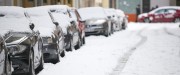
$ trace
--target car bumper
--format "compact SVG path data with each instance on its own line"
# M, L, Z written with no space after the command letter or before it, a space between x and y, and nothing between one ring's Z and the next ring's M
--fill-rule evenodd
M58 55L57 50L57 44L46 44L48 45L44 45L43 48L43 53L44 61L47 62L53 60L57 58L57 53Z
M103 28L86 28L85 31L86 36L87 35L100 34L104 33L105 29Z

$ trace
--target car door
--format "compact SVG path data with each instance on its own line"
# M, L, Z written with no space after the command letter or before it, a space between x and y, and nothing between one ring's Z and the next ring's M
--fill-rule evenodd
M176 12L176 10L174 9L166 9L164 15L164 22L172 22L174 19L174 15Z
M31 40L34 52L34 59L35 67L37 67L37 66L40 62L39 63L41 56L41 50L39 48L41 47L41 43L42 43L39 39L41 38L39 37L37 32L32 33L34 34L31 38Z
M59 26L57 26L58 32L57 33L59 45L59 47L62 53L62 49L63 51L65 47L64 40L64 35L61 27Z
M154 21L157 22L163 22L164 18L164 15L165 9L159 9L161 10L157 10L154 14Z
M5 60L5 52L3 48L3 44L1 42L0 44L0 75L4 72Z

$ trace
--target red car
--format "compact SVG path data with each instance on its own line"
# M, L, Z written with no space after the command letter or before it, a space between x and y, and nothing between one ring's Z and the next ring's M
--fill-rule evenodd
M165 6L167 7L160 7L151 11L148 13L144 13L139 15L138 18L138 22L144 22L148 23L153 22L180 22L180 7L174 6L167 6L169 7Z

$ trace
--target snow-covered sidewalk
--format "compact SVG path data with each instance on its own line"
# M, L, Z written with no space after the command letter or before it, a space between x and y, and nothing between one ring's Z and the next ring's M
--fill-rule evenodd
M180 29L178 28L178 24L172 24L168 23L162 24L159 23L155 24L133 23L129 23L128 25L128 29L123 31L120 31L115 33L109 37L99 36L90 36L86 38L86 44L78 50L75 50L71 52L66 52L66 57L62 58L60 63L55 64L47 63L45 65L45 69L38 74L39 75L180 75L180 37L179 39L180 34L179 33ZM124 64L121 63L123 58L125 58Z

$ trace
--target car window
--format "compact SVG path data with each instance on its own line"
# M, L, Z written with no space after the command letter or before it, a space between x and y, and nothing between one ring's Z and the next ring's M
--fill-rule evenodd
M176 13L176 10L174 9L167 9L165 13Z
M165 9L160 9L162 10L158 10L154 13L159 14L163 14L165 11Z

